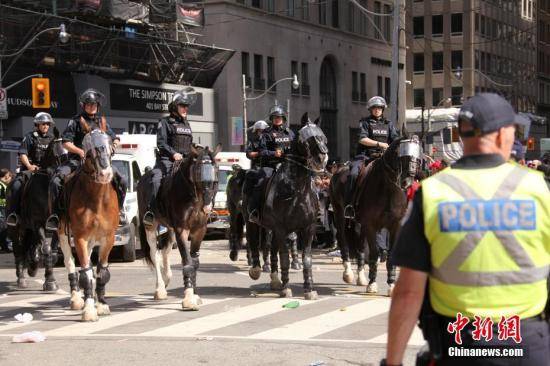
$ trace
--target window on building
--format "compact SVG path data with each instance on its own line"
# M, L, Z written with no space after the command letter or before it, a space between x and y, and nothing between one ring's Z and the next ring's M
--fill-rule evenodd
M274 2L276 0L267 0L267 9L269 12L273 12L275 11L275 7Z
M424 89L414 89L413 94L413 99L414 107L421 107L425 106Z
M356 72L352 72L352 101L359 101L359 86L358 73Z
M418 17L413 17L413 34L415 38L420 38L424 36L424 19L423 15Z
M413 70L415 74L417 73L419 74L424 73L424 53L414 53L413 60Z
M532 21L534 17L535 6L534 1L535 0L521 0L521 17L526 20Z
M287 8L286 11L288 16L289 16L293 17L295 13L295 0L287 0L287 5L286 3Z
M258 90L264 90L265 88L265 81L263 78L263 56L261 55L254 54L254 88Z
M310 95L309 74L309 70L308 63L302 63L301 66L301 80L300 80L302 91L302 95Z
M463 68L463 51L461 50L456 50L451 52L451 66L453 70L455 70L459 68Z
M374 22L375 24L374 35L376 39L381 39L381 35L380 32L382 31L381 20L381 18L383 17L374 15ZM381 13L381 3L375 0L374 5L374 12L377 13Z
M387 77L385 79L385 98L387 103L390 103L391 101L391 79Z
M433 88L432 91L432 106L437 107L442 100L443 100L443 88Z
M245 75L246 82L247 83L245 84L250 86L250 62L249 53L245 52L242 52L241 54L242 74Z
M451 92L452 105L454 106L461 105L462 103L462 98L463 92L462 87L452 87Z
M475 22L474 20L475 26L475 32L478 33L480 32L480 15L478 13L474 13Z
M318 10L319 16L318 14L320 24L325 25L327 24L327 5L326 1L323 1L318 3Z
M274 84L276 80L275 75L275 65L274 58L272 57L267 57L267 82L268 86L270 86Z
M355 10L356 6L354 3L350 2L348 2L348 31L353 32L355 32Z
M475 69L480 70L480 52L479 50L475 50L474 56L475 60Z
M378 96L382 96L384 95L383 88L383 78L382 76L378 76L377 79L377 94Z
M443 52L434 52L432 55L432 72L437 73L443 72Z
M451 15L451 34L453 35L457 35L462 34L463 30L463 14L461 13L456 13Z
M338 0L332 0L331 5L331 17L332 21L331 23L333 28L339 28L339 9Z
M392 23L392 17L386 16L383 18L384 22L384 38L389 41L392 37L391 31ZM389 4L384 4L383 8L384 12L382 13L387 14L391 12L391 8Z
M442 36L443 34L443 15L436 15L432 16L432 36Z
M365 73L361 73L360 76L360 98L361 102L367 102L366 82L366 75Z
M309 3L311 3L307 0L301 0L301 9L302 19L305 20L309 20Z
M261 8L261 0L252 0L251 4L252 6L257 8Z
M291 61L291 75L298 75L298 62L296 61ZM299 90L297 90L293 88L291 88L291 93L294 94L299 94Z

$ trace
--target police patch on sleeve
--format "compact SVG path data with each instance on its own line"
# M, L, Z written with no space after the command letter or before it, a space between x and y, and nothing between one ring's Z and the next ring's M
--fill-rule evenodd
M536 205L534 200L520 200L496 199L494 200L469 200L457 202L443 202L438 205L438 216L440 231L445 232L497 231L528 230L527 231L536 230Z

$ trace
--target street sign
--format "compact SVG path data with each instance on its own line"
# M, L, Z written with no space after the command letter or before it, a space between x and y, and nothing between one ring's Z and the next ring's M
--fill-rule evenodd
M0 88L0 119L6 119L8 118L7 99L7 92L5 88Z
M549 151L550 151L550 138L541 138L540 140L540 144L541 152L543 153Z

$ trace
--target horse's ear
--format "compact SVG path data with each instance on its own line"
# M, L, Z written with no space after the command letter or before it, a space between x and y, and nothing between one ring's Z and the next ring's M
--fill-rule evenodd
M319 128L321 124L321 117L319 116L314 122L314 124L318 126Z
M59 138L60 134L60 133L57 127L54 126L53 133L54 131L54 138L57 139Z
M199 152L196 146L194 145L196 144L192 144L191 147L191 154L193 157L197 157L199 154Z
M301 120L301 125L302 127L309 123L309 117L308 112L305 112L302 117Z
M404 124L401 130L401 136L403 136L405 138L409 138L410 136L410 134L406 127L406 125Z
M222 144L220 143L218 143L212 153L212 157L214 157L215 158L218 153L221 152L222 148Z

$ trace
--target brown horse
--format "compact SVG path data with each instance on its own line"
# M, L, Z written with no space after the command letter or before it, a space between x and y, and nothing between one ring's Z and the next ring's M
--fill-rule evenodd
M159 202L155 211L155 223L150 227L146 227L141 221L148 205L148 192L152 188L151 179L151 174L146 174L141 178L137 188L140 223L140 237L145 259L155 269L156 281L155 300L167 299L166 287L171 279L172 273L170 267L169 256L173 244L177 243L182 258L184 283L184 298L182 304L183 310L198 310L202 302L199 296L195 294L196 286L196 277L199 266L199 254L200 246L206 232L207 219L218 185L218 169L214 158L221 149L220 143L212 153L209 148L193 147L190 155L183 160L175 163L170 174L163 179L157 198ZM160 224L168 229L168 240L157 235Z
M113 175L111 160L113 150L110 137L98 129L87 133L83 141L83 145L86 156L82 165L68 180L65 186L65 194L68 199L67 214L60 218L60 222L58 230L60 245L64 255L65 266L69 272L69 276L71 291L70 309L83 309L82 321L98 321L98 315L108 315L110 311L105 299L105 287L110 278L108 267L109 254L114 244L115 231L119 223L119 211L117 194L111 182ZM69 240L71 233L74 238L74 244L81 268L77 277ZM99 246L99 261L95 276L92 267L90 257L94 246ZM93 295L93 286L96 281L97 305ZM78 286L84 290L84 302L78 290Z
M376 281L378 258L378 249L376 243L376 234L385 227L389 233L389 245L388 252L390 252L401 220L405 213L407 205L406 195L404 191L412 182L420 163L421 147L417 137L413 135L411 139L400 138L393 142L381 157L371 162L361 173L357 182L358 192L355 197L356 207L356 215L354 219L346 219L344 215L344 190L349 173L349 169L341 169L332 178L330 188L330 195L334 210L338 241L344 266L343 280L347 283L352 283L354 278L351 268L350 258L356 258L358 269L358 285L367 285L364 270L366 250L368 256L369 274L368 293L374 293L378 291ZM388 258L386 265L388 273L389 295L391 295L396 274L395 267Z

